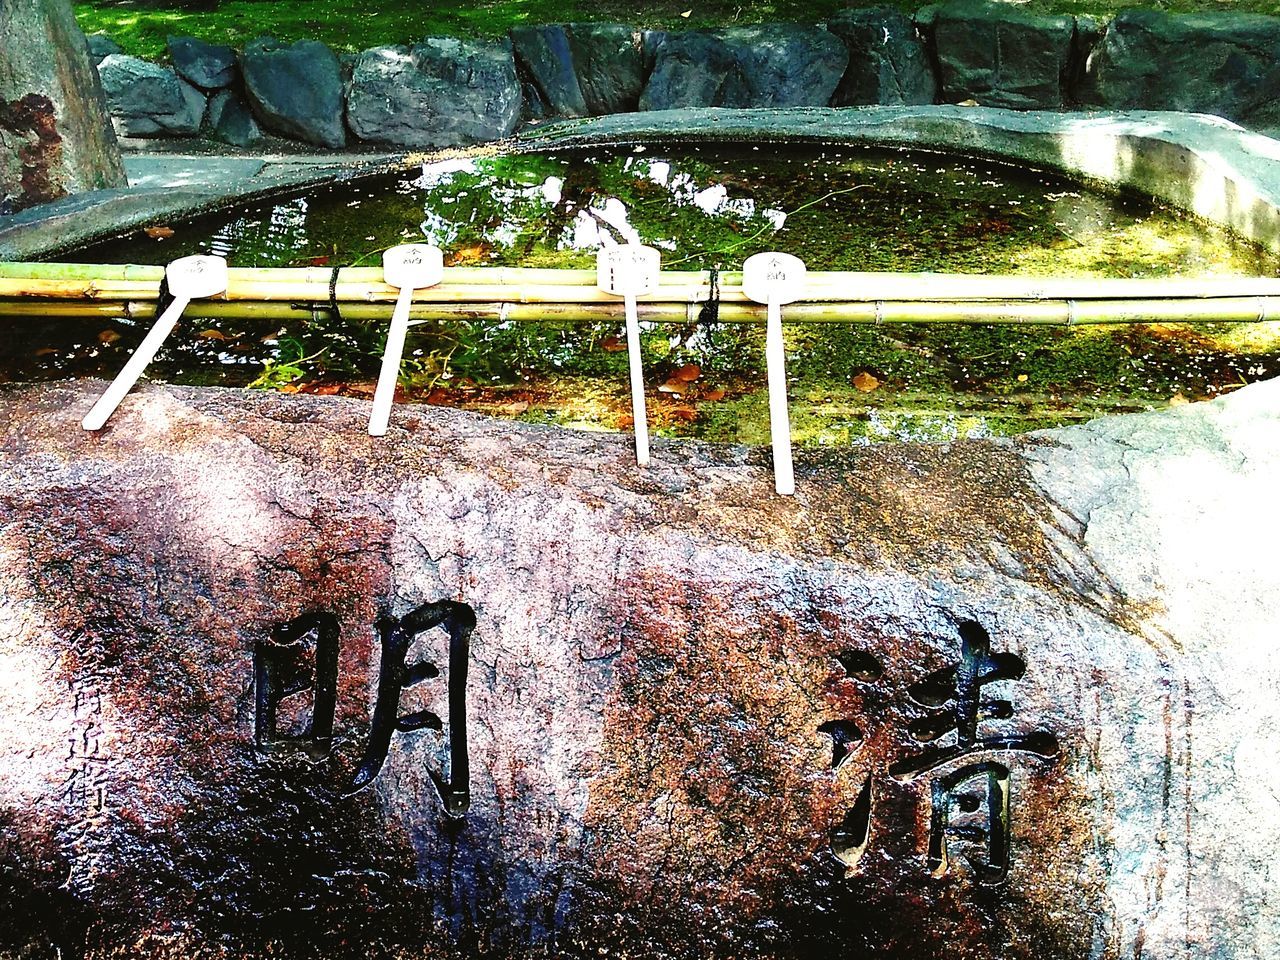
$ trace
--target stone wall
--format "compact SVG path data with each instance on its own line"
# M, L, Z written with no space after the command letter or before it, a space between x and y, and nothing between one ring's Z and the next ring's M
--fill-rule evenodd
M122 54L106 36L90 38L117 131L127 137L205 135L244 147L268 134L327 147L364 143L423 148L457 146L506 137L524 122L683 107L758 107L956 104L1043 110L1089 107L1205 112L1267 131L1280 123L1280 17L1124 11L1107 25L1085 16L1039 14L987 0L953 0L907 15L888 7L843 9L823 25L770 24L668 33L600 23L516 27L504 40L425 39L411 46L384 46L341 57L315 40L285 45L265 36L236 51L187 38L170 38L170 65L151 64Z

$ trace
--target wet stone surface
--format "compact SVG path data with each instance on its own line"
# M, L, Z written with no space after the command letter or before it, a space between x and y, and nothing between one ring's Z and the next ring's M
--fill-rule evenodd
M505 423L450 410L397 408L387 438L367 438L365 402L171 387L135 391L101 436L77 428L101 382L4 388L0 415L0 954L12 956L702 956L1039 957L1263 956L1279 930L1265 861L1226 856L1234 828L1271 831L1268 767L1249 767L1262 786L1227 793L1231 756L1276 734L1274 671L1260 659L1277 575L1218 549L1245 531L1273 532L1240 510L1274 477L1277 389L1265 383L1216 402L1012 440L801 453L796 498L776 498L765 451L659 441L649 470L635 469L627 439ZM1181 470L1177 504L1160 500L1154 477ZM1218 540L1198 559L1192 531L1209 526Z

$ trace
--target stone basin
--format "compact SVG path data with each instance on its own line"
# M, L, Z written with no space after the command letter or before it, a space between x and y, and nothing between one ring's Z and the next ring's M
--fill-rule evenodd
M0 802L6 950L93 956L647 956L1268 957L1280 939L1271 851L1280 840L1280 778L1269 755L1280 730L1274 657L1280 577L1267 549L1280 535L1274 496L1280 385L1263 382L1216 401L1002 441L848 449L798 457L796 498L774 497L765 453L691 442L657 443L649 470L634 468L628 439L495 421L437 408L405 408L384 440L366 438L363 402L157 386L134 392L100 436L76 426L104 385L89 381L0 390Z

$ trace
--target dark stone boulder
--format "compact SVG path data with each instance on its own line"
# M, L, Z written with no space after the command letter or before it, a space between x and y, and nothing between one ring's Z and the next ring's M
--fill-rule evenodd
M229 90L220 90L210 97L201 130L211 138L239 147L246 147L262 140L262 132L248 107L237 94Z
M287 46L270 37L262 37L245 46L241 61L241 70L248 101L255 115L265 128L275 133L328 147L345 146L344 100L339 61L330 48L317 41L303 40Z
M510 32L514 53L520 65L533 81L551 114L564 117L579 117L588 115L589 111L578 78L566 28L560 25L514 27Z
M367 401L150 385L133 391L101 434L87 435L78 422L106 385L82 381L0 389L0 929L13 956L431 958L723 957L1014 960L1150 957L1265 958L1280 937L1277 675L1274 481L1280 466L1280 382L1246 387L1222 401L1092 423L1022 439L797 451L797 496L776 497L767 451L660 439L649 468L636 469L629 438L511 423L435 407L398 407L386 438L367 437Z
M95 65L101 62L106 56L123 53L123 49L109 36L103 33L90 34L86 39L90 57Z
M823 28L788 24L764 24L711 31L695 31L669 35L657 49L656 61L639 102L640 110L653 110L699 106L750 107L828 106L848 64L849 55L843 42Z
M603 23L574 23L567 26L569 43L579 84L590 116L636 111L647 77L644 33L626 25Z
M429 38L411 47L395 46L370 49L360 54L355 64L348 94L347 121L355 135L364 140L414 147L438 147L462 145L503 138L513 132L521 117L522 97L510 43L503 41L478 41L449 38Z
M199 131L206 104L204 94L181 78L171 69L130 56L117 54L106 57L98 67L112 120L118 134L123 137L178 137L193 136Z
M832 106L866 105L871 104L900 105L933 104L936 98L937 86L924 42L917 34L915 24L897 9L885 7L842 10L831 18L827 25L830 32L842 39L849 53L849 66L832 100Z
M108 117L102 87L88 50L88 43L76 20L69 0L5 0L0 3L0 209L9 212L78 192L125 185L126 179L118 145Z
M194 37L180 37L170 36L167 40L167 48L174 68L177 73L196 86L206 90L215 90L230 86L235 81L237 60L236 52L229 46L208 44Z
M934 21L933 38L940 72L941 98L945 103L972 99L984 106L1023 109L1060 109L1065 103L1064 78L1068 71L1075 26L1072 16L1029 13L1005 3L982 0L959 0L939 8Z
M1219 13L1174 15L1152 10L1124 10L1115 17L1089 61L1079 95L1086 104L1119 109L1131 108L1198 112L1213 114L1243 123L1269 126L1280 123L1280 17Z
M624 25L600 23L516 27L510 32L519 65L529 76L552 115L569 117L592 116L634 111L644 87L646 75L644 33Z

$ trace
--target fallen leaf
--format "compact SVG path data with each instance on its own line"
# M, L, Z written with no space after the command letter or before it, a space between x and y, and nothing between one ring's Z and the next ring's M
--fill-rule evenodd
M726 391L722 388L713 388L704 392L703 397L705 400L712 401L718 401L723 400L726 395Z
M530 404L526 401L516 401L505 405L501 408L504 413L516 415L526 412L529 408Z
M619 338L615 336L610 336L601 341L601 348L607 352L616 352L625 351L627 348L626 344Z
M50 347L46 347L36 350L34 354L36 357L40 357L59 354L59 352L56 348Z
M1024 374L1019 374L1016 379L1018 383L1024 383L1028 381L1028 375Z
M175 234L175 229L165 226L154 226L144 228L145 235L154 239L164 239L173 237Z
M450 405L449 390L442 388L435 388L430 391L426 398L426 402L431 405Z
M680 395L684 393L687 388L687 384L683 381L673 378L658 387L659 392L664 393Z
M1179 391L1172 396L1169 401L1169 405L1172 407L1177 407L1189 404L1191 401Z
M211 328L201 331L196 335L201 338L222 341L232 339L220 331Z
M852 385L858 390L865 393L871 392L877 389L881 382L874 376L868 372L864 371L852 378Z
M628 429L634 427L634 418L629 415L618 416L617 423L618 429Z
M687 19L690 18L693 10L691 9L678 14L683 18Z
M675 407L666 411L668 415L671 419L686 422L693 422L697 420L698 414L696 410L689 407Z
M301 392L301 387L295 384L285 384L278 387L278 392L289 394L295 394Z
M965 107L975 107L979 106L978 100L970 99L965 99L967 100L960 101L955 105Z
M671 379L689 383L699 378L701 374L701 370L699 365L690 363L679 368L671 374Z
M122 335L111 329L107 329L100 332L97 338L100 343L108 346L114 344L122 338Z
M310 258L308 262L310 266L326 266L330 264L331 257L328 255L322 255Z
M342 384L333 382L320 383L318 382L311 382L300 386L300 392L316 395L326 396L339 394L342 388Z
M489 258L492 248L486 241L461 247L447 255L445 259L445 265L454 266L481 261Z

